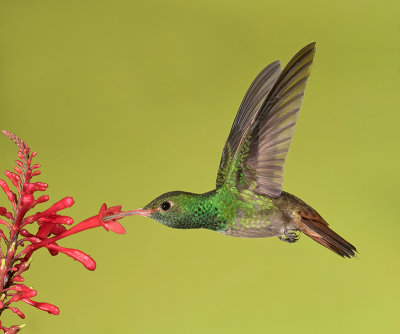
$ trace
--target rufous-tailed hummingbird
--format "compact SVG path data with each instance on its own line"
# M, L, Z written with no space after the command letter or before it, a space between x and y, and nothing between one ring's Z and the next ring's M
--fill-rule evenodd
M292 138L314 56L316 49L313 42L299 51L281 72L280 62L276 61L264 68L250 86L240 106L222 153L215 189L203 194L197 194L179 191L168 192L156 198L143 208L110 217L108 219L131 215L139 215L148 217L172 228L187 229L203 228L219 232L227 236L253 238L275 237L290 243L297 241L301 231L305 234L342 257L353 257L357 249L328 227L327 222L310 206L297 197L282 190L284 164Z

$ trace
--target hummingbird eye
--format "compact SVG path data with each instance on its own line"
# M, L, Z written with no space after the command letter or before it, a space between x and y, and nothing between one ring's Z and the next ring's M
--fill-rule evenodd
M163 202L160 207L161 207L162 210L165 211L169 210L171 207L171 203L167 201L165 202Z

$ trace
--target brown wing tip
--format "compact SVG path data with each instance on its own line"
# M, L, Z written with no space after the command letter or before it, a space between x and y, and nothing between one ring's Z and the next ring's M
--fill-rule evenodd
M294 63L299 59L305 57L305 55L307 55L312 54L312 58L316 51L316 42L312 42L302 48L301 50L296 53L296 54L292 59L287 66L288 67L290 63Z
M315 41L308 44L299 51L299 53L306 50L314 50L312 49L316 50L316 42Z

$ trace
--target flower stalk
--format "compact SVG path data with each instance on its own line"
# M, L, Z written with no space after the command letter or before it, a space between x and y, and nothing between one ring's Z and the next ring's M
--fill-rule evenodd
M49 196L45 195L36 196L36 192L45 192L49 186L45 183L32 181L33 178L41 174L40 165L31 163L38 153L31 151L24 141L12 133L5 131L1 132L10 139L18 146L18 159L13 171L4 171L5 176L10 180L11 188L5 180L0 180L0 185L10 203L11 211L4 206L0 206L0 316L7 309L24 319L26 315L13 303L22 302L57 316L60 312L58 307L52 304L32 300L37 296L37 291L25 285L23 275L30 267L33 253L41 248L46 248L53 257L61 253L78 261L86 268L92 271L96 269L96 262L87 254L81 250L62 247L57 243L62 239L89 229L100 227L118 234L125 234L125 228L116 221L124 216L114 218L115 215L123 213L120 205L108 208L105 203L101 206L99 213L75 225L73 218L59 213L75 204L72 197L66 197L56 202L46 209L30 215L28 214L33 208L49 201ZM11 334L19 332L23 326L4 327L0 321L0 329L6 334Z

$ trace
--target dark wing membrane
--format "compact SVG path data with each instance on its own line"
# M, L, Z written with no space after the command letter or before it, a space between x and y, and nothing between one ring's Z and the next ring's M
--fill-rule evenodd
M307 81L310 74L315 50L315 43L311 43L296 54L284 69L260 109L254 122L246 134L238 154L242 154L239 160L245 181L237 186L250 189L259 194L277 198L282 194L283 168L295 128L297 117L302 103Z
M229 135L223 150L217 177L217 188L223 184L230 169L231 159L235 154L245 131L246 131L253 121L261 106L266 97L278 78L280 73L280 61L275 61L263 69L251 84L240 106Z

